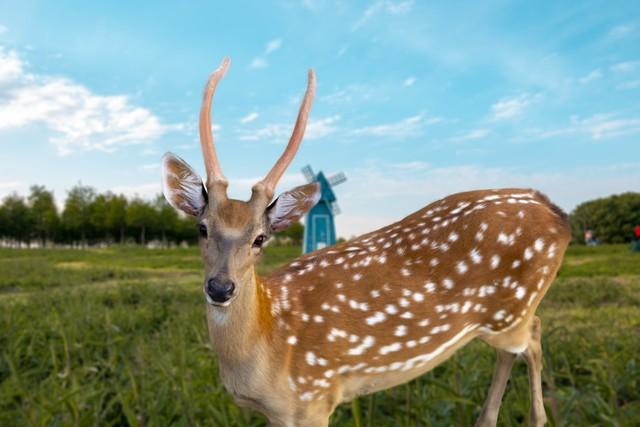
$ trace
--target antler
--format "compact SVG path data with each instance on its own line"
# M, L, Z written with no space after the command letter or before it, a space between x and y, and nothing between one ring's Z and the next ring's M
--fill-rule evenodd
M301 105L299 111L295 126L286 149L276 163L263 180L257 183L254 187L254 191L262 186L269 200L272 197L276 186L279 180L293 159L301 143L306 128L308 116L310 111L315 92L316 82L314 70L310 69L308 73L308 82L306 91Z
M226 72L230 64L230 59L226 56L220 65L210 76L205 87L201 109L199 122L200 138L205 165L207 176L207 186L216 183L227 183L226 179L223 174L214 146L211 124L211 114L212 100L218 83Z

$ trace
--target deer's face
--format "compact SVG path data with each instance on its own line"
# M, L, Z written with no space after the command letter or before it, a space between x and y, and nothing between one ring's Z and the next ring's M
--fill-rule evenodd
M274 231L282 230L300 219L320 199L320 186L316 183L307 184L281 194L274 202L270 204L277 183L294 156L302 140L315 89L315 74L309 70L308 84L291 138L284 152L265 178L254 185L250 200L246 202L227 198L226 192L227 182L223 174L214 148L210 112L212 99L218 83L229 67L230 61L226 57L219 68L211 74L205 88L199 123L201 144L207 173L206 185L197 173L184 161L174 154L168 153L163 157L163 193L172 206L198 219L199 242L204 263L205 274L203 286L207 302L213 306L226 307L252 283L253 267L257 260L263 245Z
M208 303L223 306L230 304L239 292L238 283L249 283L251 279L252 269L264 244L270 235L265 215L254 211L249 203L236 200L228 200L210 209L206 209L198 222L199 242L203 258L205 274L204 291Z
M307 184L283 193L271 204L260 188L254 188L253 196L247 202L227 198L224 189L227 185L213 184L207 190L196 172L183 160L172 154L167 154L163 159L163 191L168 201L175 207L188 214L196 217L199 240L204 267L204 279L203 288L207 302L212 305L226 308L252 282L253 268L258 259L264 245L273 232L285 229L296 221L318 202L320 195L320 186L316 183Z

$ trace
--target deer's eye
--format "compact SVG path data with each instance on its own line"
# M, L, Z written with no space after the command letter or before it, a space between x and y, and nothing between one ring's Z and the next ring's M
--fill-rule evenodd
M261 248L264 243L267 239L267 236L263 234L259 234L255 239L252 245L253 248Z
M203 238L207 238L208 235L206 226L204 224L200 223L198 225L198 229L199 235Z

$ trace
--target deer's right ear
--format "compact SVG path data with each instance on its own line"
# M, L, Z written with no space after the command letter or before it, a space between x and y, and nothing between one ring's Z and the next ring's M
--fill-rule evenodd
M199 216L203 211L207 203L207 199L206 190L200 177L186 162L179 157L169 152L162 157L162 184L163 194L171 206L193 216Z

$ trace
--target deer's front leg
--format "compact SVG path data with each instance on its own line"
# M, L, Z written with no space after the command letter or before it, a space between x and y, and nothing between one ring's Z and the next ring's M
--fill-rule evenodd
M503 396L516 356L517 355L503 350L497 349L497 358L496 365L489 392L480 415L476 423L476 427L491 427L496 425Z

